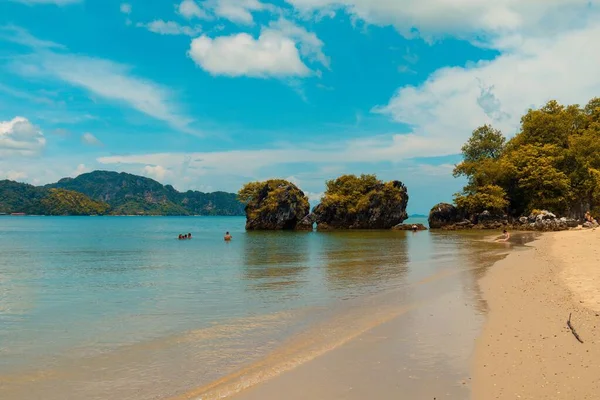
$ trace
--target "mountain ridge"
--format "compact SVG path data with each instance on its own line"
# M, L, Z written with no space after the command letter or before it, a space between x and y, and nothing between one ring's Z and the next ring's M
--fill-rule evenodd
M171 185L164 185L150 178L122 172L106 171L94 171L71 178L62 178L57 182L41 186L37 186L5 180L0 182L0 213L22 213L44 215L57 215L51 213L42 201L53 193L55 202L66 201L66 204L54 204L53 209L61 210L66 215L90 215L82 211L93 204L92 209L103 210L102 204L107 204L106 211L98 214L115 215L156 215L175 216L206 215L233 216L244 215L244 207L238 200L236 194L218 191L210 193L189 190L185 192L179 192ZM84 195L87 199L67 192L73 192ZM60 196L56 196L56 189L64 191ZM86 206L82 209L84 202Z

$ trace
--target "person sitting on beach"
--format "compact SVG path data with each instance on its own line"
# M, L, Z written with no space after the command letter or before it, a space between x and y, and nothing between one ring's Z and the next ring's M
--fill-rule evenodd
M495 241L500 242L507 242L510 238L510 234L507 230L503 230L503 235Z
M229 232L226 232L225 237L224 235L224 240L227 241L231 241L232 237Z

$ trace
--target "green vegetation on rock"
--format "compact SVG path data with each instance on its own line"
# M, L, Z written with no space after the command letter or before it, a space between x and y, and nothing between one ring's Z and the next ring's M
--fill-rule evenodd
M539 110L530 110L522 117L520 133L507 142L500 132L487 125L476 129L472 136L462 149L464 159L454 170L454 176L464 176L469 180L462 192L455 195L455 202L460 211L469 214L480 213L486 210L492 212L505 212L513 216L528 214L536 209L548 210L559 215L568 215L580 217L590 208L597 217L600 210L600 98L594 98L583 108L578 105L563 106L552 100Z
M62 189L50 189L47 196L43 197L40 202L44 215L65 216L70 215L74 216L91 215L103 215L109 210L110 206L106 203L95 201L80 193Z
M294 184L285 180L274 179L261 182L251 182L245 185L238 193L239 200L246 205L245 209L247 218L246 229L251 230L284 230L307 229L302 223L311 210L307 196Z
M388 229L403 222L407 218L406 209L408 198L406 187L399 181L382 182L374 175L344 175L326 183L326 190L321 202L314 210L318 229Z

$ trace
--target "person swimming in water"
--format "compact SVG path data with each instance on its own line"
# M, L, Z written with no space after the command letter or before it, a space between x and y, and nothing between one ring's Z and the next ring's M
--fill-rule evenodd
M225 237L224 235L224 240L227 241L231 241L232 237L229 232L226 232Z
M187 236L188 239L191 239L192 238L192 234L190 233L188 233Z
M184 235L180 234L179 233L178 240L183 240L183 236Z

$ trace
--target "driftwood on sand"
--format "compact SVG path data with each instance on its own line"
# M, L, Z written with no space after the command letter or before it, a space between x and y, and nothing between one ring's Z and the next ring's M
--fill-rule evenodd
M569 318L567 322L567 324L572 333L575 337L580 343L583 343L582 339L580 337L571 323L571 314L570 312Z

